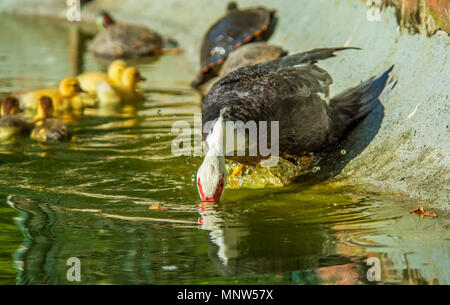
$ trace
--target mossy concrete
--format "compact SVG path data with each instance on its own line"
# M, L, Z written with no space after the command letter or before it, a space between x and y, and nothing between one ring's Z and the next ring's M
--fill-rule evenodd
M283 1L271 0L257 1L238 1L241 7L259 5L277 9L279 24L271 41L293 53L319 47L350 46L362 47L363 51L349 51L341 53L338 57L319 63L334 77L333 94L381 72L395 63L394 75L398 83L394 90L381 100L383 105L359 124L341 144L339 148L347 153L334 161L344 164L336 173L336 179L346 182L363 182L389 192L403 192L408 196L434 203L433 208L448 209L450 177L449 103L450 83L450 50L448 33L439 30L429 38L426 33L412 34L398 26L394 8L386 8L374 14L373 9L360 0L287 0ZM185 51L185 57L193 78L199 67L199 50L204 33L225 11L226 2L218 0L114 0L96 0L83 7L82 22L92 22L99 8L109 10L118 20L145 24L164 35L176 39ZM65 18L66 8L63 1L44 0L40 1L27 0L17 1L3 0L0 5L0 12L39 15Z

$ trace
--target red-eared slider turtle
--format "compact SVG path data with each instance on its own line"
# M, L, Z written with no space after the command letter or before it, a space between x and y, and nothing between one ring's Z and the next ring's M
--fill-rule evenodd
M281 47L269 44L261 41L262 42L249 43L231 52L224 63L220 70L218 77L215 77L208 81L202 84L197 88L203 96L206 96L209 90L216 81L230 73L242 67L249 66L268 61L287 55L287 52L282 49Z
M269 10L261 7L244 9L240 10L234 2L228 4L228 13L218 21L209 29L204 38L201 49L201 70L196 80L192 81L192 86L196 87L212 78L218 74L223 63L230 53L234 50L249 42L258 41L262 40L267 41L273 33L277 20L274 10Z
M265 42L257 42L253 43L247 44L231 52L227 59L224 63L219 73L219 76L222 77L242 67L247 66L253 65L264 62L268 61L287 55L287 52L282 49L281 47L269 44Z
M161 37L158 34L144 26L137 25L116 23L112 17L107 13L102 10L97 17L97 25L101 30L94 39L89 48L90 51L99 56L113 58L125 58L147 56L161 53L163 41Z

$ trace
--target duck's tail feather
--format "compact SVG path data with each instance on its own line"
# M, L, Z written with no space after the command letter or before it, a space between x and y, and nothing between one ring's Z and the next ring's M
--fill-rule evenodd
M354 121L364 117L379 104L379 98L389 91L395 86L396 82L391 75L394 65L393 65L380 75L369 79L357 86L346 90L331 99L329 103L329 107L331 112L331 116L335 121L335 122L344 127L348 126Z

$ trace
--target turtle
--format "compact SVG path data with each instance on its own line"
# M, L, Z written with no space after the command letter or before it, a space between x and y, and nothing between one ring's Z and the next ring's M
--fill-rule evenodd
M262 7L239 9L235 2L229 2L227 10L227 14L210 27L205 36L201 48L201 70L196 79L191 83L192 87L196 88L203 83L209 80L218 74L222 65L232 51L235 50L245 44L256 41L267 41L273 33L277 23L276 11Z
M203 96L205 96L214 83L218 81L219 79L236 70L242 67L249 66L268 61L287 55L289 53L278 46L269 44L263 41L258 42L249 43L231 52L227 59L222 66L218 75L218 77L215 77L199 86L198 89Z
M114 20L107 12L101 11L97 17L97 25L101 31L96 36L89 47L89 51L98 56L112 58L127 58L147 56L160 54L162 49L163 41L160 35L144 26L140 25L117 23Z
M242 67L253 65L264 62L272 60L289 54L279 46L269 44L261 41L262 42L258 42L247 44L231 52L227 59L224 63L219 73L219 77L222 77Z

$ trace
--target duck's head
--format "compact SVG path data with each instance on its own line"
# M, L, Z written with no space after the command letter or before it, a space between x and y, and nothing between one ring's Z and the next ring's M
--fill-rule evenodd
M2 116L9 115L13 115L17 114L21 112L19 106L19 102L17 98L13 97L6 97L1 106L1 114Z
M142 77L139 71L136 67L128 67L124 69L122 76L122 84L128 87L134 87L138 82L147 80L143 77Z
M44 119L52 116L54 111L53 102L51 98L47 96L42 96L39 100L37 112L35 119L36 120L40 119Z
M212 201L219 202L225 187L226 174L225 173L225 157L223 152L224 126L223 119L220 117L215 123L211 131L206 139L206 143L208 147L208 151L205 156L203 162L198 170L196 179L198 191L202 201Z
M113 80L117 82L121 82L122 77L123 73L126 68L127 65L125 61L118 59L120 60L115 60L111 62L108 68L108 77Z
M67 77L62 80L61 81L59 85L59 90L61 94L65 97L69 98L74 96L83 91L80 86L79 81L74 77Z
M225 164L224 159L216 156L208 156L208 155L204 158L203 162L198 170L196 180L197 178L197 185L198 191L202 201L210 201L219 202L225 187Z
M100 32L104 30L109 26L110 26L116 23L114 19L105 11L101 11L97 14L96 21L97 27Z

